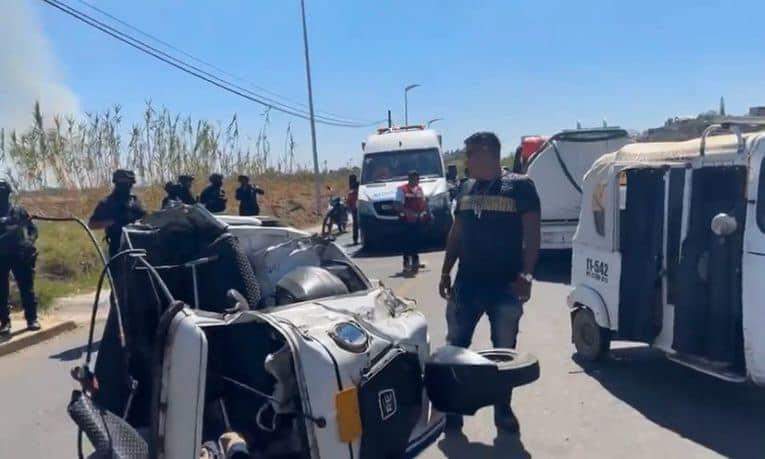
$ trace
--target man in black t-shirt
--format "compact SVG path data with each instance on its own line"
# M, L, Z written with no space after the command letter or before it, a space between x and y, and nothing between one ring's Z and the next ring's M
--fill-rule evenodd
M472 179L465 183L457 199L454 224L449 235L439 289L441 296L447 299L447 340L452 346L469 347L477 323L484 313L489 316L492 344L499 348L515 348L519 321L523 311L523 303L530 298L532 275L538 258L540 238L540 202L533 182L526 176L511 173L504 175L500 164L500 142L494 133L481 132L472 135L465 140L467 162ZM517 433L520 428L511 408L509 394L507 402L495 406L495 423L498 429L510 433ZM449 415L446 428L461 429L462 416ZM453 286L451 280L451 270L458 259L460 266Z

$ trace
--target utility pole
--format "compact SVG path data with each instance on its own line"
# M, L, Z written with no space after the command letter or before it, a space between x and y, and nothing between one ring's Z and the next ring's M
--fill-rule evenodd
M405 87L405 122L405 126L409 126L408 119L408 91L415 88L420 86L420 84L412 84Z
M317 215L321 215L321 202L320 198L321 180L319 170L317 147L316 132L312 91L312 82L311 78L310 65L308 41L306 20L304 0L300 0L301 8L304 48L306 72L309 104L310 123L312 143L314 174L314 179L315 207Z

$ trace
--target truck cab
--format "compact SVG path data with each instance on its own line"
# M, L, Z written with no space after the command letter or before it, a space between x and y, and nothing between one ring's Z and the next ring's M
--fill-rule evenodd
M578 223L582 193L582 177L597 159L606 154L615 151L632 142L627 131L618 127L605 127L568 130L563 130L540 144L538 139L526 138L524 147L529 155L523 162L522 172L529 176L535 183L541 202L541 249L546 250L567 250L572 248L572 239ZM528 152L536 147L536 151Z
M407 173L414 170L420 174L420 183L433 216L427 232L435 239L444 241L452 222L450 195L443 161L441 136L434 130L426 129L422 126L404 126L398 127L381 128L362 143L363 157L359 191L358 210L362 240L365 247L376 245L379 241L390 238L403 230L395 204L397 188L407 182Z

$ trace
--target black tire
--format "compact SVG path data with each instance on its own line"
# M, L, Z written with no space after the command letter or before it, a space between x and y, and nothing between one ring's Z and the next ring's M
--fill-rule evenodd
M495 348L491 349L479 351L478 354L496 363L502 379L510 382L510 387L515 387L531 383L537 380L540 376L540 369L538 359L531 354L525 353L520 353L512 349L500 348Z
M229 234L225 234L216 240L203 252L202 256L209 256L214 255L218 257L215 261L202 265L198 269L198 278L207 280L207 282L201 282L199 287L200 305L209 307L214 306L219 308L216 312L221 312L225 306L225 299L229 289L235 289L245 297L251 310L257 309L261 298L260 288L248 259L240 247L237 239Z
M585 308L581 308L575 312L572 322L572 337L578 356L586 361L595 361L600 360L607 356L610 350L611 335L610 330L600 327L597 323L591 310Z

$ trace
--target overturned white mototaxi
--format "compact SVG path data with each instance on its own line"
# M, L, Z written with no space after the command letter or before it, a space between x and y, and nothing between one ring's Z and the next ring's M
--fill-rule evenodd
M581 215L573 246L572 275L573 290L567 300L571 309L573 338L579 356L592 361L608 353L610 339L643 342L661 350L675 362L728 381L765 384L765 311L763 307L765 260L765 133L742 134L739 125L763 124L763 119L730 119L708 129L701 138L684 142L634 143L599 159L585 176ZM735 135L711 135L722 128L733 131Z
M179 206L150 216L141 224L125 228L122 253L112 259L116 296L103 337L94 376L85 368L76 372L85 389L74 392L69 412L96 449L95 457L197 459L203 445L216 444L223 434L236 432L248 457L319 458L393 458L414 456L439 436L445 420L439 410L468 414L503 399L510 388L536 380L540 371L535 358L499 348L479 353L448 347L431 354L425 319L410 300L399 299L391 291L369 280L341 249L327 239L253 219L214 217L200 207Z

